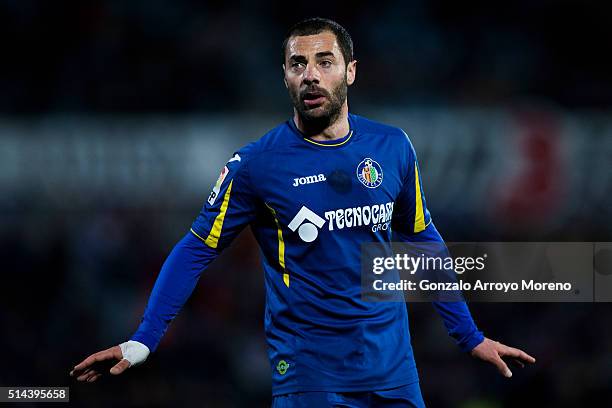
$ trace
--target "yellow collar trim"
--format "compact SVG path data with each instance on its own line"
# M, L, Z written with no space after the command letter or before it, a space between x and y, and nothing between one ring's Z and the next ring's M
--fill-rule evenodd
M327 144L319 143L308 138L304 137L304 140L310 143L320 146L329 147L333 147L342 145L348 142L351 138L353 134L353 131L351 130L348 137L343 141L339 143L333 144Z

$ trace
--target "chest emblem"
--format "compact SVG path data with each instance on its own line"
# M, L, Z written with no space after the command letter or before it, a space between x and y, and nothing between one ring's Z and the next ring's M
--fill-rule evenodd
M368 188L375 188L379 186L382 182L383 178L383 174L382 169L378 162L370 158L364 158L358 165L356 170L356 174L358 179L362 184Z

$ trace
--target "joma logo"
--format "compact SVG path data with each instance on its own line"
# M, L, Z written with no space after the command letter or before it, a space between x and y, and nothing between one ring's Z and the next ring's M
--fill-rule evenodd
M317 174L319 175L314 175L305 177L295 178L294 181L293 186L296 187L302 185L315 183L319 182L326 181L325 175L323 174Z

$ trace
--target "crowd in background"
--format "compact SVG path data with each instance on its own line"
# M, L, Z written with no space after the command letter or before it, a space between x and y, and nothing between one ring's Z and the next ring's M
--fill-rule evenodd
M612 100L611 64L603 52L609 28L606 2L583 4L577 1L456 2L448 0L416 0L372 3L360 0L349 2L239 2L231 6L221 1L172 0L138 1L105 0L75 1L3 0L0 4L0 25L4 39L0 72L0 111L17 113L58 111L165 112L246 110L253 111L276 111L289 103L281 79L281 41L289 26L302 18L315 15L336 18L353 35L359 72L351 99L354 104L414 104L457 103L463 104L556 103L572 108L607 106Z

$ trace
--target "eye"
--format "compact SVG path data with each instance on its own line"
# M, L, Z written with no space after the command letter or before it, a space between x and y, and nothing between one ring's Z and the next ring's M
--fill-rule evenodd
M324 68L328 68L332 66L332 62L329 60L325 60L321 61L320 65Z
M304 69L305 68L305 64L300 62L293 62L291 65L292 72L293 71L300 71Z

